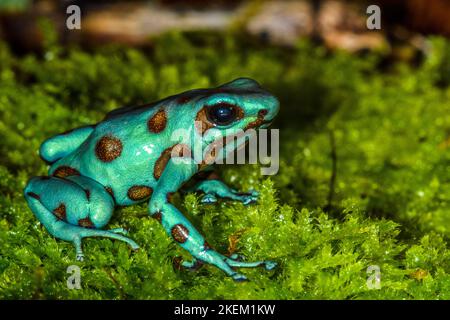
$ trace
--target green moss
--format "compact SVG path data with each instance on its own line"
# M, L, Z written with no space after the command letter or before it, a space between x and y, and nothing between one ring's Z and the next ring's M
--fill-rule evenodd
M381 57L375 55L353 56L339 52L331 53L302 41L294 50L249 45L231 34L192 34L188 36L175 33L157 39L153 52L145 53L134 49L104 48L88 53L75 48L63 50L50 40L45 56L15 57L4 44L0 44L0 193L0 298L167 299L223 298L244 299L450 299L450 252L447 245L450 232L450 90L448 86L450 44L441 38L431 39L432 50L419 67L413 68L397 63L387 72L380 72L377 66ZM188 258L188 254L171 241L158 223L147 216L146 205L118 209L109 227L125 227L143 249L132 253L125 244L105 239L86 239L84 246L87 259L82 264L74 261L74 250L71 244L53 239L36 220L23 199L22 190L30 176L45 174L46 168L36 152L45 138L73 127L98 121L110 110L121 105L143 103L191 88L215 85L240 76L255 78L280 98L283 107L275 127L281 128L281 164L278 176L261 177L257 165L227 166L222 169L226 181L238 189L260 189L262 196L258 204L245 207L240 203L222 202L216 205L202 205L195 194L175 196L176 203L218 251L243 253L250 260L272 257L281 265L274 273L256 269L242 270L252 280L247 283L235 283L214 267L206 266L196 272L174 270L171 259L179 255ZM73 264L81 266L82 290L68 290L66 268ZM367 268L374 265L381 269L381 289L367 288ZM336 154L336 177L330 196L330 180L333 170L332 152Z

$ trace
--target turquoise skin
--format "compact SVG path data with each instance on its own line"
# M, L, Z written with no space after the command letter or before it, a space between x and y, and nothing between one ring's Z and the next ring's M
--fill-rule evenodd
M170 236L193 256L193 260L181 262L184 267L193 268L203 263L213 264L238 281L246 280L245 276L235 271L231 267L250 267L263 266L269 271L277 265L272 261L241 262L236 255L228 257L213 250L194 227L170 201L170 196L197 173L211 170L211 161L205 161L207 154L222 157L237 147L229 143L216 153L210 153L211 147L224 132L228 135L252 128L266 128L279 111L279 103L275 97L260 87L256 81L246 78L240 78L216 88L191 90L148 105L122 108L110 112L103 121L91 126L82 127L50 138L41 145L40 155L50 165L49 176L35 177L30 180L24 191L28 205L39 220L54 237L71 242L75 245L77 260L83 260L82 239L88 237L106 237L127 242L134 250L140 247L128 237L125 229L100 230L110 221L115 205L126 206L148 200L150 215L159 221ZM228 198L248 204L257 200L258 194L254 191L245 194L236 192L217 179L210 179L198 183L193 189L204 192L203 203L214 203L218 197ZM201 146L201 160L194 151ZM245 136L238 139L238 146L246 140ZM177 135L181 128L185 137Z

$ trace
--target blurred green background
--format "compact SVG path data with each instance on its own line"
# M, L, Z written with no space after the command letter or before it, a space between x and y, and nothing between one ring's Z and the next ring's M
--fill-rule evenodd
M381 1L382 30L366 30L366 1L222 1L216 2L190 1L99 1L95 5L85 1L0 1L0 299L450 299L450 123L450 47L448 24L450 9L444 0L425 6L423 1ZM100 121L106 112L121 106L141 104L194 88L215 86L241 76L254 78L281 99L281 111L272 128L280 128L280 172L273 177L261 176L259 168L253 165L223 166L219 169L227 183L243 191L254 187L262 193L260 202L250 206L224 201L212 206L200 204L198 195L178 193L174 201L213 246L222 253L242 253L250 260L272 258L281 264L277 271L243 270L251 282L235 283L216 268L207 265L195 272L174 269L172 259L176 256L190 257L169 238L159 224L147 215L147 204L117 209L109 227L124 227L143 249L132 253L125 244L105 239L89 239L84 242L86 262L75 262L73 245L50 237L28 208L21 192L30 176L45 175L47 167L39 158L38 149L43 140L68 129ZM66 29L66 7L72 3L81 6L81 30ZM68 265L80 265L82 290L69 290L66 284ZM370 289L367 284L369 266L379 266L381 273L380 289Z

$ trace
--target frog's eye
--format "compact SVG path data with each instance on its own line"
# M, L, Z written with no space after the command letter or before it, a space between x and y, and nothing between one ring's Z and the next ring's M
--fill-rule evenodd
M224 126L229 124L236 120L237 116L237 109L234 105L226 103L219 103L209 107L207 114L208 120L220 126Z

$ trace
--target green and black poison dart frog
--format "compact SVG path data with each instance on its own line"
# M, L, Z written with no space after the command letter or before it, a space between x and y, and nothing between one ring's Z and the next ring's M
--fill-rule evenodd
M232 267L251 267L262 266L271 271L277 264L271 261L243 262L235 255L225 256L212 249L203 237L171 202L170 196L195 175L212 169L211 162L198 161L192 156L195 145L200 145L202 153L216 143L219 136L249 129L266 128L278 113L279 101L252 79L240 78L215 88L191 90L148 105L120 108L108 113L104 120L94 125L82 127L54 136L43 142L40 148L40 155L50 165L49 176L35 177L30 180L25 188L24 193L29 206L37 218L54 237L74 243L77 260L83 260L82 239L88 237L106 237L123 241L135 249L139 248L135 242L126 236L127 232L122 228L102 230L111 218L115 205L126 206L148 200L149 214L160 222L170 236L193 256L193 261L183 261L182 266L192 269L202 263L208 263L216 266L237 281L247 280L245 276L235 271ZM203 202L215 202L217 197L228 198L248 204L256 200L258 192L238 193L217 179L208 179L198 183L193 189L204 192ZM175 134L180 128L190 136L187 143ZM222 154L228 152L224 144Z

